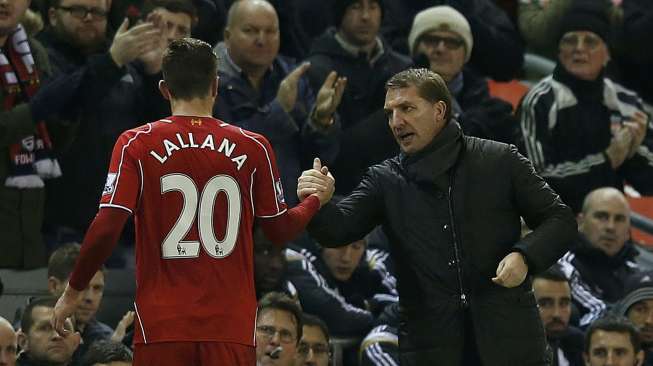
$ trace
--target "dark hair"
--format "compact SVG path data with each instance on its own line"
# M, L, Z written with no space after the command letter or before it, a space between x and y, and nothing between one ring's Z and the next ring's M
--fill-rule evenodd
M386 83L386 89L398 89L407 88L414 85L418 91L418 95L431 103L435 103L439 101L444 101L446 106L445 117L445 123L448 123L451 118L452 102L452 98L446 83L439 74L425 68L411 68L400 72L391 77Z
M314 315L304 313L303 318L303 326L315 326L320 328L320 329L323 333L327 341L328 343L330 339L330 336L328 328L325 322L320 318Z
M67 281L74 269L76 261L80 254L81 246L76 243L69 243L57 248L51 255L48 261L48 278L53 277L61 281ZM106 269L103 264L101 271L106 274Z
M169 89L171 94L175 99L188 100L206 97L212 84L215 80L217 76L218 58L208 43L197 39L189 38L183 38L171 42L165 51L163 56L162 67L163 77Z
M21 321L21 328L24 333L27 334L34 323L33 313L33 309L37 307L41 307L54 308L57 300L55 297L45 297L37 298L30 300L23 314Z
M93 366L96 364L104 364L112 362L132 362L133 358L132 351L121 343L108 340L100 340L93 342L85 354L82 360L82 366Z
M587 330L585 338L585 348L584 346L585 353L589 353L592 334L599 330L609 332L624 333L628 334L635 353L637 353L642 349L640 336L636 327L627 319L625 317L613 315L608 315L593 322Z
M543 272L534 274L533 280L538 279L538 278L556 282L569 282L559 265L555 264Z
M162 8L167 10L173 13L183 13L189 15L191 19L191 26L195 25L197 21L197 10L192 1L188 0L149 0L144 4L143 11L143 16L145 16L153 11L158 8Z
M260 317L264 310L271 310L269 309L285 311L289 313L295 318L297 334L297 344L303 335L303 316L302 311L297 302L284 293L276 292L270 292L261 298L258 305L258 316Z

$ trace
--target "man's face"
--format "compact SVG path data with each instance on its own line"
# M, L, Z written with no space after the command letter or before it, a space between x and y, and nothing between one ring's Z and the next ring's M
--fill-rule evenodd
M277 14L269 4L260 2L242 2L232 24L225 31L225 41L228 47L230 56L237 65L244 68L253 67L257 68L264 67L269 67L278 54L280 43L280 35Z
M0 0L0 37L7 37L17 26L20 18L25 12L30 4L30 0Z
M422 53L428 57L430 64L430 69L439 74L444 78L446 82L450 82L454 77L460 73L465 63L465 44L462 38L456 33L448 31L431 31L420 36L417 46L416 53Z
M336 248L323 248L321 253L323 261L324 261L332 275L338 280L343 282L348 281L359 264L362 257L364 255L366 246L364 240L359 240L348 245Z
M0 319L0 366L13 366L16 364L17 354L17 337L16 333L8 322L1 318Z
M177 39L186 38L191 36L192 20L191 16L189 14L181 12L172 12L164 8L156 8L153 12L161 15L162 21L165 26L165 34L168 44Z
M53 308L42 306L37 306L32 309L33 324L29 330L23 330L27 337L26 342L20 344L29 354L30 359L42 363L63 364L67 363L71 358L74 352L78 348L80 338L78 333L72 334L64 338L58 335L50 323L53 312ZM64 326L66 330L73 332L73 327L71 321L67 320Z
M286 260L284 251L280 248L275 246L266 239L255 238L254 252L255 282L257 293L266 293L278 288L283 278L286 266Z
M592 245L601 250L608 256L613 256L621 250L629 236L630 225L629 210L627 204L623 198L616 195L601 195L593 199L586 212L581 214L580 219L579 231L583 233Z
M329 345L326 336L318 326L305 326L303 328L303 332L298 351L297 360L294 366L327 366L329 362Z
M559 45L559 61L568 72L578 78L584 80L595 80L609 59L609 51L604 41L594 33L586 31L574 31L565 33L561 39Z
M647 348L653 347L653 299L645 299L634 304L627 310L627 316L634 325L638 327L642 341Z
M416 86L410 86L405 88L392 88L387 91L385 101L384 108L390 128L401 150L407 154L413 154L421 150L430 143L437 134L441 131L444 126L444 111L446 108L443 102L431 103L419 96Z
M90 320L94 318L99 308L103 296L104 286L104 274L100 271L98 271L91 280L88 287L84 291L83 301L79 305L75 314L75 319L78 324L87 324Z
M382 10L379 3L374 0L360 0L348 6L345 12L339 29L348 41L358 46L366 46L375 41L379 31L381 23Z
M107 17L107 0L61 0L61 5L57 8L51 8L49 11L50 22L56 33L64 40L76 47L82 50L94 50L101 46L104 42L106 37Z
M640 366L643 358L643 351L636 354L628 333L614 332L610 331L598 330L591 335L589 351L584 357L586 366Z
M256 335L256 347L257 365L262 366L292 366L297 353L297 322L293 315L287 311L276 309L265 309L258 315ZM280 347L281 351L274 355L273 351Z
M565 281L553 281L541 278L538 278L533 281L533 289L537 301L541 319L545 327L547 337L554 338L558 338L567 330L571 313L571 297L569 284Z

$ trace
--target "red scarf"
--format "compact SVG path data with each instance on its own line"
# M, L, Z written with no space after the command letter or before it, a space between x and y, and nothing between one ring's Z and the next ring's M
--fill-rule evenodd
M58 162L52 156L52 144L44 121L37 121L35 133L10 146L9 151L9 173L5 182L6 186L18 188L39 188L44 186L42 178L52 178L60 176L61 172ZM21 24L7 40L5 47L0 49L0 84L4 91L3 109L7 111L13 109L17 104L27 102L38 90L40 83L38 72L28 43L27 35Z

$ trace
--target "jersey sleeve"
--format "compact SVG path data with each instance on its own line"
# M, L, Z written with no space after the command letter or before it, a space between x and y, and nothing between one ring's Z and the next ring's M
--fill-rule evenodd
M284 194L275 156L272 148L268 140L260 135L247 135L252 138L257 148L258 153L256 156L256 170L253 174L253 180L252 199L254 203L255 212L255 216L261 218L266 218L275 217L281 214L287 210L287 206L285 202Z
M129 130L123 133L118 139L114 147L106 182L104 187L100 201L100 208L107 207L119 208L128 211L131 215L135 211L140 194L141 184L141 172L140 163L134 155L136 147L135 141L140 131Z

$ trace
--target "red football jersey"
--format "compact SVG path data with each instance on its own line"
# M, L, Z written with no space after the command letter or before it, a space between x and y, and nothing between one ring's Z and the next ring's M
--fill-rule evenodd
M124 132L119 138L114 148L110 167L100 206L124 209L134 214L136 229L136 282L137 288L135 306L137 317L135 343L171 341L220 341L254 345L256 308L254 281L252 227L254 217L275 217L287 210L272 148L264 137L211 118L174 116Z

